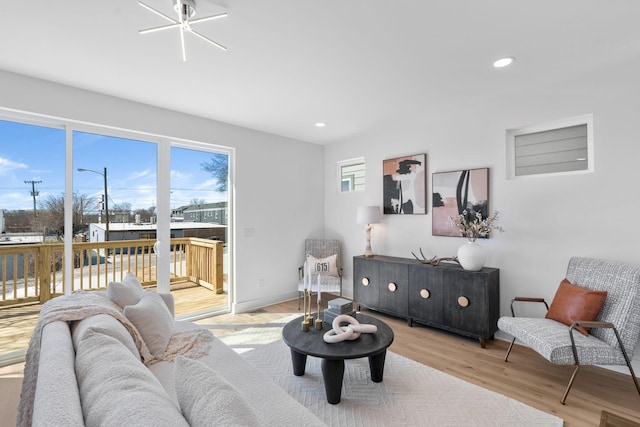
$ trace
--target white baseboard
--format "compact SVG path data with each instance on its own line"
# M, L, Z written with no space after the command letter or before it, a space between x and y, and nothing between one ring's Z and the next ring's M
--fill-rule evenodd
M233 302L231 309L233 314L238 314L276 304L292 300L290 299L298 298L298 294L297 290L286 292L287 293L276 294L263 298L245 301Z

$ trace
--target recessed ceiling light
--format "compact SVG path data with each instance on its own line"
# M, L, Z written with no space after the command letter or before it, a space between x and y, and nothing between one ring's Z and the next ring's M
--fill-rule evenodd
M327 125L323 122L318 122L314 124L316 125L314 126L319 127L324 127Z
M514 57L504 57L497 60L492 65L496 68L500 68L505 67L511 64L512 64L515 59Z

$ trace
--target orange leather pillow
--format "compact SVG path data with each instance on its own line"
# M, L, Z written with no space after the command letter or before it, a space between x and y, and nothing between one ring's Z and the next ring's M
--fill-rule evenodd
M577 321L591 321L595 320L601 309L607 296L607 291L595 291L572 284L565 278L561 283L555 295L551 305L545 317L551 319L558 321L566 325L570 326ZM588 329L583 327L575 327L585 335L589 334Z

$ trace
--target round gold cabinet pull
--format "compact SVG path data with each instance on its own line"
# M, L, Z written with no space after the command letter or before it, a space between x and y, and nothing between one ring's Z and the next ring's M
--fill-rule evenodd
M421 289L420 292L420 296L424 299L428 299L430 296L430 292L426 289Z
M458 304L462 307L466 307L469 305L469 301L467 297L463 296L460 296L458 299Z
M362 285L367 286L370 284L370 280L366 277L363 277L361 281Z
M397 289L397 285L395 283L391 282L388 285L388 290L392 292L395 292Z

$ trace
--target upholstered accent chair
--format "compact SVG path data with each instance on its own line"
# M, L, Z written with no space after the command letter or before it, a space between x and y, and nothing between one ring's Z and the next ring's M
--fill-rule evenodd
M514 305L531 302L543 303L549 308L544 299L516 297L511 304L512 317L504 316L498 319L498 328L511 335L513 339L505 356L506 363L516 339L533 349L550 362L563 365L575 365L574 369L561 401L564 405L580 365L627 365L639 394L640 385L631 365L630 359L640 338L640 267L605 260L575 257L570 259L566 275L566 279L573 284L595 291L607 291L606 299L595 320L589 321L577 320L569 326L549 318L536 318L516 317L514 313ZM586 335L575 328L580 327L591 328Z
M326 292L328 293L342 295L342 278L341 245L340 240L336 239L306 239L304 245L304 262L298 269L298 282L299 300L298 308L300 308L300 303L305 289L309 289L316 294L318 287L318 275L320 278L320 288L322 293ZM311 273L309 276L309 268L311 268ZM305 270L306 265L308 267L306 272Z

